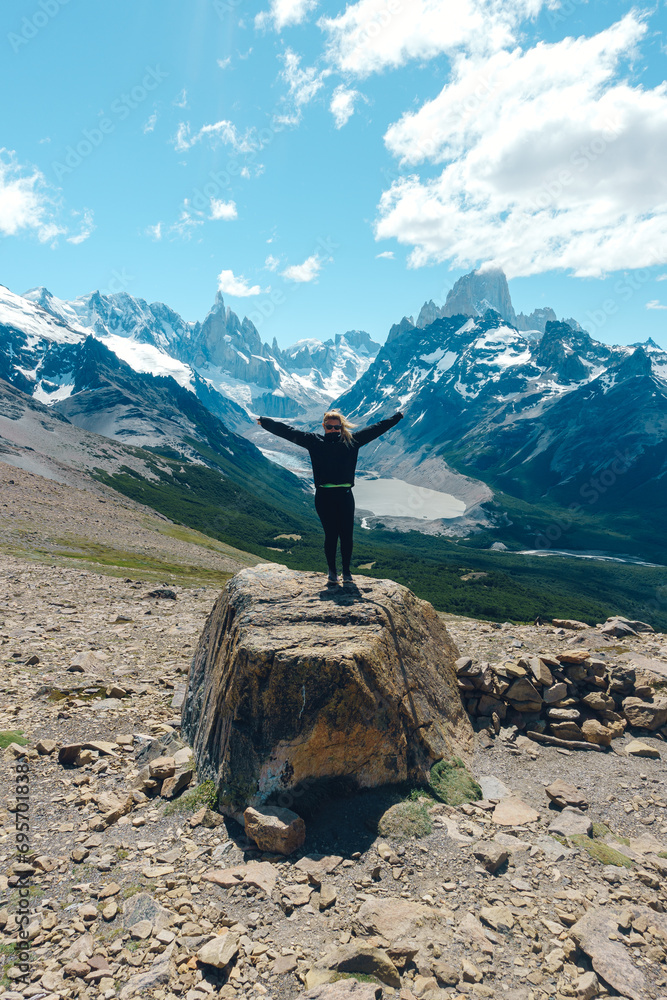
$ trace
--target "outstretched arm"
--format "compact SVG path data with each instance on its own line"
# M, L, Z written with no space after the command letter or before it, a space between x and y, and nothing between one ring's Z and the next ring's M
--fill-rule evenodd
M354 437L360 446L364 445L375 439L397 424L403 417L403 413L399 411L391 417L369 426L354 432Z
M279 422L267 417L263 416L257 419L257 423L269 432L288 440L302 447L307 448L313 435L293 428L286 424Z

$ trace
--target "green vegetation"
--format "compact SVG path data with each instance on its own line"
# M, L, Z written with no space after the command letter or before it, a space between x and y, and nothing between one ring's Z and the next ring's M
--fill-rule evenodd
M413 532L393 533L380 527L368 532L356 530L353 572L372 577L395 579L441 610L484 620L524 622L537 618L572 617L594 624L616 613L644 620L667 631L667 597L663 568L553 556L524 556L515 551L488 551L497 534L485 531L460 541ZM191 529L267 561L283 563L293 569L323 571L322 534L309 497L295 490L292 481L284 491L252 482L241 486L214 468L164 460L152 468L155 478L148 480L127 467L112 475L99 471L98 478L112 488L178 522L177 532ZM512 524L502 535L518 548L535 548L535 538L564 513L558 506L537 506L502 496L499 504L510 510ZM624 552L638 551L629 534L620 533L613 524L588 512L578 515L582 525L579 534L566 531L558 546ZM301 534L301 539L280 539L284 534ZM470 572L486 576L462 580ZM512 543L515 519L518 533Z
M10 744L14 743L20 746L24 746L28 744L28 740L24 736L22 731L10 731L0 731L0 749L5 750Z
M432 831L432 822L424 802L402 801L391 806L381 817L378 823L378 831L381 835L398 839L406 839L412 837L420 838L429 835Z
M355 980L362 983L370 983L378 986L383 981L372 975L364 973L349 973L337 972L332 975L331 982L334 983L343 980Z
M613 865L618 867L633 868L633 861L628 857L607 844L600 841L592 839L584 835L573 835L568 838L573 844L587 851L590 856L604 865Z
M164 811L164 816L179 812L195 812L205 805L212 810L216 809L218 797L215 785L212 780L207 780L194 788L185 792L178 798L167 804Z
M155 557L118 549L81 538L62 538L54 540L54 547L47 550L43 548L35 550L37 554L52 556L56 553L61 559L77 560L113 571L117 570L117 575L126 575L130 571L141 576L147 580L172 581L186 586L203 585L222 587L232 574L193 565L174 563Z
M460 758L456 757L451 761L443 760L436 763L431 769L429 777L429 786L434 795L442 802L455 806L467 802L476 801L483 798L482 791L480 787L471 776Z

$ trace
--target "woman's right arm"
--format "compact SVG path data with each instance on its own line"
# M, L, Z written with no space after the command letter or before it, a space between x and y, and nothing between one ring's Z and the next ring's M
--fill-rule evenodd
M314 435L293 428L288 425L267 417L262 416L258 418L257 423L264 429L274 434L292 442L301 447L308 448L311 439Z

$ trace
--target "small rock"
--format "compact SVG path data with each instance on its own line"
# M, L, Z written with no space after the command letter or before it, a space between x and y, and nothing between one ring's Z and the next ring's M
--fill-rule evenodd
M115 900L111 900L102 910L102 915L104 920L108 922L114 920L118 913L118 906Z
M585 796L581 793L577 787L561 779L558 779L545 788L546 794L555 804L561 808L568 806L572 806L580 809L584 809L588 808L588 803Z
M305 824L302 818L287 808L263 806L261 810L250 806L244 811L245 832L262 850L285 855L290 855L305 843Z
M86 923L90 923L97 919L98 915L98 910L93 904L82 904L78 909L79 917Z
M271 970L274 975L284 975L294 971L297 969L297 958L293 955L287 955L285 956L281 956L274 960Z
M625 748L625 753L629 756L650 758L657 759L661 758L658 748L649 745L639 740L632 740Z
M431 969L438 982L444 987L457 985L460 979L460 975L454 967L443 961L436 960L431 962Z
M567 693L567 685L562 682L558 682L547 688L542 691L544 703L553 704L565 698Z
M36 749L40 755L50 755L55 751L57 744L55 740L49 739L40 739L36 745Z
M462 978L464 982L471 983L478 983L482 981L483 975L479 968L468 960L464 958L461 963L462 971Z
M638 728L642 728L653 731L659 728L667 722L667 697L655 697L650 703L636 697L628 697L623 700L623 712L630 725Z
M494 824L506 826L520 826L529 823L536 822L539 818L539 813L518 797L514 796L510 796L501 800L495 808L492 817Z
M336 903L337 897L337 893L336 889L333 885L326 883L322 883L320 887L319 902L319 907L320 911L325 911Z
M590 836L592 829L592 821L580 810L567 805L563 810L551 823L548 829L549 833L564 836L583 835Z
M591 1000L599 994L600 990L600 985L597 977L595 973L589 971L580 976L574 985L574 996L579 1000Z
M145 919L135 922L130 928L130 934L133 939L138 940L144 940L150 937L153 931L153 926L150 920Z
M224 969L239 952L239 935L229 931L224 934L216 936L201 947L197 953L197 960L203 964L212 966L218 969Z
M474 855L490 873L494 873L509 859L509 852L498 844L493 842L481 841L474 845L473 850Z
M613 737L613 732L597 720L591 719L587 719L581 725L581 730L586 741L592 743L599 745L606 746L610 745Z
M175 774L176 768L176 764L173 757L160 756L149 762L149 770L150 778L157 781L162 781L171 777Z
M495 930L503 932L508 932L514 927L514 919L509 907L501 904L493 906L481 908L479 916L482 921Z

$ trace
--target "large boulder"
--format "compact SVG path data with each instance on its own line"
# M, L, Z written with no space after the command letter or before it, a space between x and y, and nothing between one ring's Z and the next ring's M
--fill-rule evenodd
M190 669L182 717L182 732L194 748L198 775L215 780L221 810L238 817L246 807L269 803L298 808L299 795L330 779L343 779L361 788L406 781L424 782L434 761L454 756L469 757L473 732L460 700L454 663L459 654L435 610L399 584L386 580L357 579L358 588L327 590L320 574L297 572L271 563L239 571L220 595L205 626Z

